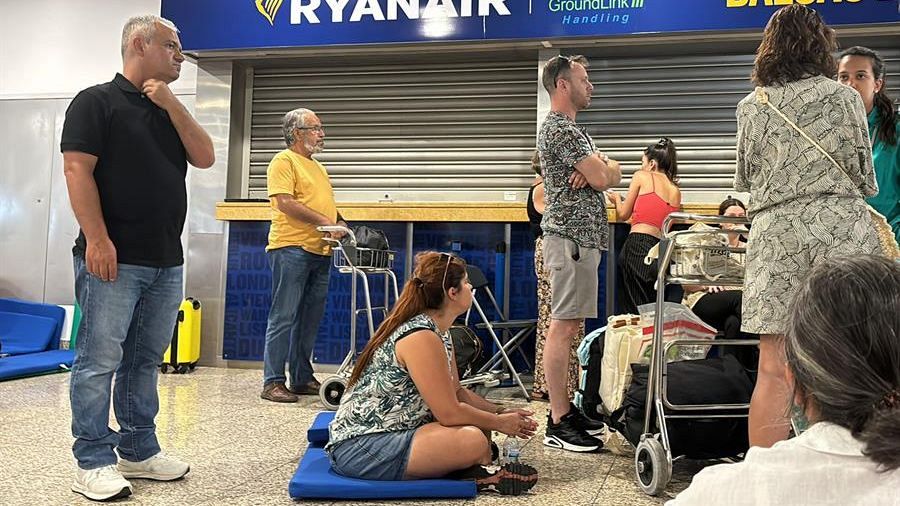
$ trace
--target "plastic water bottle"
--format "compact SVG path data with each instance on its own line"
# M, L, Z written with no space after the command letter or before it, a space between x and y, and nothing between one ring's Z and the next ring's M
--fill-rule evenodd
M506 458L508 463L516 463L519 461L520 449L520 444L517 438L512 437L508 437L505 443L505 450Z

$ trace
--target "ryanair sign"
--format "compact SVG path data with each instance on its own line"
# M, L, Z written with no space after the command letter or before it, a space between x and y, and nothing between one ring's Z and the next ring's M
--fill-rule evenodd
M493 13L507 16L512 14L506 5L507 0L427 0L427 3L414 0L333 0L315 0L291 0L290 5L290 24L297 25L305 22L316 24L321 23L320 16L324 16L334 23L362 21L366 17L380 21L404 19L411 20L419 19L487 16ZM256 0L256 5L261 14L274 26L274 19L284 0Z
M181 39L185 49L194 52L354 44L370 44L451 41L532 39L542 40L577 37L594 38L613 35L702 31L761 30L773 12L782 6L797 3L817 9L831 25L858 25L900 22L900 0L226 0L162 0L161 14L175 22L181 30Z

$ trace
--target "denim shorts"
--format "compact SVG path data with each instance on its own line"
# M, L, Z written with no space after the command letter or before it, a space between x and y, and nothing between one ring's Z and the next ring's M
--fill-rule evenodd
M372 480L403 480L406 470L410 453L412 440L417 429L360 435L341 442L331 448L328 453L333 468L337 473L349 477Z

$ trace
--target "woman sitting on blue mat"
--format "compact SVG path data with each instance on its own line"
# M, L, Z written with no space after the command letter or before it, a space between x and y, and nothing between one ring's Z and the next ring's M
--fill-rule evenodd
M425 252L417 255L415 270L392 310L360 355L337 413L329 428L330 440L326 448L334 470L345 476L375 480L403 480L445 477L476 480L479 490L492 490L505 494L518 495L532 488L537 481L537 470L517 462L493 467L489 431L499 431L511 437L530 438L537 428L531 412L523 409L505 409L486 400L460 385L449 330L453 322L470 307L473 295L464 260L444 253Z

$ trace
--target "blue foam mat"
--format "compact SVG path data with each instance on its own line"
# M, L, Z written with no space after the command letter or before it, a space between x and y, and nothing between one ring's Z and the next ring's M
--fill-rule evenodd
M0 298L0 311L6 312L40 316L50 318L56 321L56 328L53 330L51 340L45 349L55 351L59 348L60 342L60 334L64 325L65 315L65 310L61 307L55 305L26 301L15 299L4 299Z
M331 469L329 458L323 449L310 446L302 458L296 472L289 483L289 496L295 499L387 499L410 498L475 498L477 491L474 481L449 480L443 479L392 481L363 480L341 476Z
M74 350L52 350L43 352L11 356L0 358L0 381L48 373L66 371L71 367L74 359Z
M329 438L329 433L328 426L335 416L335 412L331 411L324 411L317 414L316 417L307 432L307 438L310 446L319 447L324 447Z

